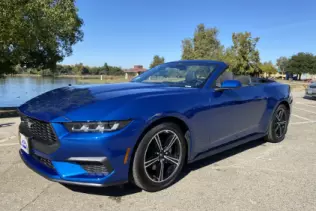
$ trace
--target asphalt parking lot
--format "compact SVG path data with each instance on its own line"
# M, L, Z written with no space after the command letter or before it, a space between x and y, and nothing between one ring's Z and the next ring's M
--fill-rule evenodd
M261 139L237 148L192 164L186 167L181 179L168 189L154 193L142 191L130 185L105 188L69 187L48 181L27 168L21 160L18 154L19 147L17 138L18 118L0 119L0 210L96 210L177 210L310 210L316 210L316 100L303 99L303 92L293 93L294 99L293 109L287 137L283 142L276 144L264 143Z

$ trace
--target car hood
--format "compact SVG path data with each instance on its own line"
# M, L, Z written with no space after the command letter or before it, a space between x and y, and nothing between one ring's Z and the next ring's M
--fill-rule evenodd
M110 113L120 107L140 98L149 97L159 95L168 95L177 94L189 91L192 88L171 87L161 84L153 84L129 82L127 83L81 86L71 86L60 88L47 92L32 99L18 108L20 112L30 117L45 121L56 122L79 121L98 121L106 119Z

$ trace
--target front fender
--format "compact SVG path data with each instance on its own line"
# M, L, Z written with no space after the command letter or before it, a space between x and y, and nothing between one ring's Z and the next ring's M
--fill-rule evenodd
M144 97L136 99L123 106L120 107L116 110L110 114L110 119L133 119L140 120L143 124L139 134L138 141L150 126L154 124L158 121L169 118L175 118L181 121L186 125L189 130L189 134L186 134L188 146L188 159L191 159L191 155L194 155L195 144L194 140L201 138L195 138L199 132L196 128L202 129L199 125L199 120L203 114L199 114L196 118L196 114L205 110L206 109L201 109L201 105L208 104L207 98L203 97L198 92L195 94L187 95L183 94L175 95L164 95L152 97ZM209 137L204 137L205 141ZM205 102L202 100L205 99Z

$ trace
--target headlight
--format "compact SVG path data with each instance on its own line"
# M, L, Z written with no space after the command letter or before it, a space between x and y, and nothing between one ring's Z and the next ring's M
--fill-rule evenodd
M67 128L69 132L105 132L118 130L123 128L124 127L128 124L129 124L130 120L125 120L127 121L119 121L99 122L76 122L64 123L65 127Z

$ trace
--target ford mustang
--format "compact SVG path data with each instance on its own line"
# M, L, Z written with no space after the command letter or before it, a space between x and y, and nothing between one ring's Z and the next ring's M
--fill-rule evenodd
M61 183L102 187L130 182L147 191L158 191L171 185L179 175L184 165L215 154L244 143L262 138L270 142L281 142L285 137L291 111L292 97L290 87L271 80L246 76L234 75L224 62L194 60L172 62L159 65L134 78L131 82L114 84L69 86L52 90L34 98L19 107L21 118L19 130L21 148L19 154L26 165L34 171L50 180Z

